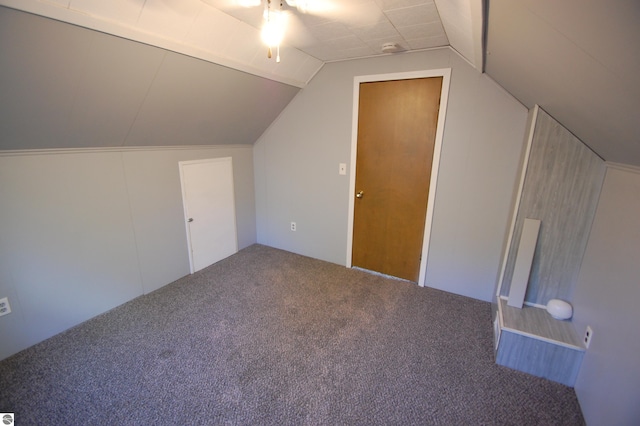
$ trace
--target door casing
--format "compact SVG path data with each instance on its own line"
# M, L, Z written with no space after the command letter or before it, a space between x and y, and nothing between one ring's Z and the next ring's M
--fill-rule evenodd
M422 253L418 282L419 286L425 286L426 270L428 259L430 238L437 184L437 180L446 114L451 72L450 68L441 69L361 76L354 77L352 133L350 168L349 203L347 241L346 266L352 268L353 236L355 197L355 191L358 127L359 94L361 83L395 80L437 77L443 77L440 103L434 149L427 208L423 238Z

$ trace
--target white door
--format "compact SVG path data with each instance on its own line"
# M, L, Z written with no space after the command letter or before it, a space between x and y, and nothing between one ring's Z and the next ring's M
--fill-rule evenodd
M179 162L188 243L191 273L195 272L223 259L237 252L237 237L232 162L231 157L213 159Z

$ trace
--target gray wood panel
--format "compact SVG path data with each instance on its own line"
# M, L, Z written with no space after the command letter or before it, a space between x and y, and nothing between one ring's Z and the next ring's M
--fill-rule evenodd
M574 349L585 350L581 340L574 328L571 321L567 320L558 320L551 317L546 310L540 308L525 306L521 309L509 306L505 300L500 299L500 309L502 313L503 325L503 329L508 329L517 333L530 335L536 338L550 340L566 346L572 346Z
M501 333L499 345L496 356L496 362L501 365L561 383L573 387L584 355L584 351L576 350L513 333L507 330L503 329Z
M544 111L539 108L537 117L528 165L501 288L501 295L509 294L518 245L525 218L534 218L542 221L538 243L534 257L525 301L545 305L552 298L569 300L578 275L581 262L588 238L605 171L604 162L578 139Z

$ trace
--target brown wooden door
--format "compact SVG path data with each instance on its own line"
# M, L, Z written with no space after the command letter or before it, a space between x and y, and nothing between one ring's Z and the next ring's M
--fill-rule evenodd
M419 274L430 179L443 77L415 79L360 83L359 99L355 195L352 265L358 267L417 282Z

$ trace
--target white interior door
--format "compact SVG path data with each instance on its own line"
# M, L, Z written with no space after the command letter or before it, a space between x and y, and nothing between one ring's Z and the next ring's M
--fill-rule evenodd
M224 158L179 162L190 261L191 273L196 272L237 252L237 237L232 162L231 156Z

